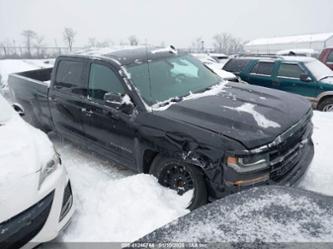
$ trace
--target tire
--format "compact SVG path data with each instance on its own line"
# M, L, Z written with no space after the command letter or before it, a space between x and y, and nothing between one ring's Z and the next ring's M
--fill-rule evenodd
M333 112L333 97L325 99L319 103L318 108L320 110L324 112Z
M207 188L202 170L196 166L185 163L179 160L157 156L154 160L151 166L149 173L156 177L161 185L176 190L181 195L188 190L193 189L194 191L192 199L187 209L193 210L207 203L208 197ZM190 189L185 189L188 187ZM175 186L178 185L178 188Z

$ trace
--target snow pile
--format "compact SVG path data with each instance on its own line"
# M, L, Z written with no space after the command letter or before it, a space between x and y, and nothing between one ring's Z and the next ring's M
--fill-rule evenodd
M300 184L300 187L305 189L310 190L328 195L333 196L333 175L332 156L333 140L331 135L333 130L333 113L326 113L315 111L313 116L314 130L313 139L315 147L315 153L313 161L308 170L303 180Z
M3 221L22 211L22 206L31 205L34 199L36 194L39 176L39 170L49 162L53 158L54 154L53 146L46 134L32 127L21 119L13 110L0 94L0 208L0 221ZM17 193L19 196L13 196L13 193Z
M10 120L11 118L14 114L14 112L12 108L2 96L1 94L0 97L0 126L6 123L6 121Z
M234 110L241 112L245 112L251 114L257 123L259 127L266 128L272 127L273 128L279 128L280 126L279 124L273 121L269 120L262 114L261 114L254 109L255 107L255 105L250 103L246 103L236 108L232 107L223 106L224 108Z
M189 196L178 196L175 191L160 186L155 178L151 176L140 174L134 176L135 172L120 167L98 155L96 155L83 148L79 148L57 138L53 137L52 139L61 155L63 163L66 167L70 176L76 200L76 207L77 211L74 216L71 224L59 238L58 240L69 242L72 241L86 242L103 241L122 242L133 241L179 217L185 215L189 212L185 207L189 200Z
M46 165L47 163L54 155L53 145L45 133L31 126L18 116L4 98L0 94L0 169L1 167L0 174L4 171L9 170L21 175L23 174L34 173L39 170L42 165Z
M96 178L94 184L87 187L84 195L79 196L79 205L77 208L79 216L71 225L69 233L63 237L63 241L111 241L115 242L132 241L141 237L159 227L166 224L170 221L189 212L185 208L190 199L188 195L179 196L175 191L165 188L158 184L157 179L149 175L141 174L124 178L116 181L112 180L101 181Z
M2 82L0 82L0 88L7 88L7 82L9 74L13 73L20 72L42 68L54 67L53 66L54 61L53 59L49 60L23 60L8 59L4 60L0 60L0 73Z

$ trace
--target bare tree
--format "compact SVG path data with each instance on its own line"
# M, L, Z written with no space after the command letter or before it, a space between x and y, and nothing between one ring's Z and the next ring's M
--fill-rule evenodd
M203 48L203 41L202 37L200 37L196 38L192 43L192 47L191 45L193 51L196 52L202 52Z
M32 30L24 30L22 33L23 38L24 36L25 41L25 45L27 49L27 54L30 58L31 56L31 49L33 38L34 40L37 35L36 32Z
M44 45L44 37L42 36L36 35L35 42L35 47L37 50L37 55L40 56L42 55L41 50Z
M8 50L6 45L5 42L0 42L0 48L3 52L4 57L6 57L8 53Z
M65 28L63 34L63 36L64 40L68 47L70 52L72 51L73 44L75 36L76 36L76 32L71 28Z
M243 51L243 44L240 39L234 38L231 34L225 33L220 33L222 34L217 34L213 37L214 43L214 48L215 52L230 54L232 54L239 53Z
M139 42L138 41L137 37L135 35L131 35L128 39L131 46L137 46Z
M96 44L96 47L101 48L110 47L110 43L111 44L113 43L109 41L105 41L101 42L99 40Z
M96 47L97 42L96 39L97 38L91 37L88 39L88 47Z

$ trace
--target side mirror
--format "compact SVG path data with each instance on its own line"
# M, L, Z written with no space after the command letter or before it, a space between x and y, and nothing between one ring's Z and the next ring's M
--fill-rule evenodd
M300 76L300 80L306 82L311 82L312 80L312 78L307 74L301 74Z
M120 105L122 101L122 99L121 95L116 94L111 92L109 92L104 95L104 101L107 103L117 105L117 104Z
M13 108L21 117L25 115L24 110L24 109L20 104L16 103L15 102L12 106Z
M106 103L108 105L123 112L123 113L130 114L133 112L134 106L129 96L126 94L123 96L110 92L109 92L104 95L104 100Z

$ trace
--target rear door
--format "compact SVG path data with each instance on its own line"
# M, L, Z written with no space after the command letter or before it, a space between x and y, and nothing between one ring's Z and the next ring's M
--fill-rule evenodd
M245 81L246 81L250 84L271 88L273 87L272 83L273 79L273 71L275 63L272 61L258 61L253 67L250 71L245 77Z
M297 63L281 62L278 69L276 80L278 87L275 88L288 92L298 94L309 97L316 97L318 94L318 85L313 79L308 81L303 81L300 79L302 74L308 74L310 75L306 68L301 65L302 64Z
M82 114L81 110L84 98L87 94L87 87L84 75L85 69L88 63L82 59L74 58L62 59L57 62L55 74L53 77L53 83L49 91L49 105L54 128L58 132L63 135L73 135L84 136L84 132L82 122Z
M135 168L134 151L134 142L136 134L133 126L134 122L130 115L120 111L117 105L113 105L104 101L104 95L107 93L111 93L123 96L127 93L121 77L119 77L118 71L110 64L99 61L93 61L90 65L88 81L88 97L85 103L84 110L85 114L84 123L84 128L86 135L92 143L90 144L93 146L97 146L108 153L114 160L128 167Z

